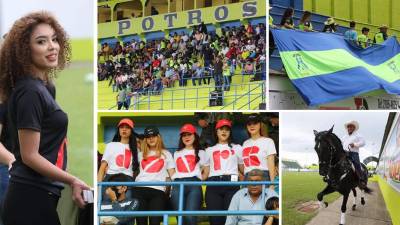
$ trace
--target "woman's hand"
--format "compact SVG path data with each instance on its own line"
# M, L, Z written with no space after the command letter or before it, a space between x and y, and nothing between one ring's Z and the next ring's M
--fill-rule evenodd
M210 166L203 166L202 171L202 180L205 181L208 179L209 174L210 170Z
M72 197L73 201L77 204L79 208L85 208L83 207L87 204L84 201L82 194L83 189L84 190L88 190L91 188L82 181L77 178L74 178L70 185L72 189Z
M117 200L116 193L113 191L111 187L109 187L106 189L106 193L111 201L112 202L118 201Z
M274 185L270 185L269 188L270 190L275 191L275 186Z
M12 158L8 163L8 169L10 170L12 167L13 162L15 161L15 157L13 155Z
M0 162L8 165L9 169L11 168L12 164L15 160L15 158L13 154L7 150L1 142L0 143Z
M274 220L274 217L273 216L269 216L266 223L264 224L267 225L272 225Z

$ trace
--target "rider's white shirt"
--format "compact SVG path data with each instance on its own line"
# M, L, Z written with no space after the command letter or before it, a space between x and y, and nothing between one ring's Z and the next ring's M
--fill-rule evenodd
M358 154L360 148L364 146L365 146L365 141L363 137L359 134L357 132L353 132L351 135L347 134L344 137L343 135L342 141L343 147L345 151L357 152ZM351 149L350 145L352 142L354 145L353 149L352 147Z

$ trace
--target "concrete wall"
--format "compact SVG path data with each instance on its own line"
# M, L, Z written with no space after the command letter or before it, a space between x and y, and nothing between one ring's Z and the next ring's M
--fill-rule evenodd
M378 26L383 24L387 24L390 27L395 30L400 30L400 1L396 0L324 0L304 0L303 4L304 10L308 10L317 13L329 16L332 16L338 19L344 20L346 21L353 20L360 23L364 23Z
M400 204L400 193L398 192L391 186L381 177L379 175L378 180L378 182L383 196L386 204L387 210L388 210L392 220L393 225L400 225L399 202Z
M298 10L303 10L303 0L269 0L269 3L272 5L278 5L286 7L292 7Z
M196 9L196 12L201 14L200 19L191 19L193 11L188 10L177 12L175 17L170 20L167 20L166 14L155 15L150 17L130 18L129 15L124 14L124 18L129 18L129 20L119 21L114 20L110 22L98 24L98 38L102 39L107 38L152 32L163 31L172 28L186 28L202 22L206 24L216 24L231 21L237 21L246 19L261 18L265 17L266 12L265 8L267 3L263 0L253 0L249 1L229 4L223 7L217 6ZM110 5L110 8L118 8L113 6L113 4L118 4L115 1L111 2L99 3L100 6L106 4ZM121 3L121 5L117 5L119 10L124 10L125 8L123 4L128 4L126 3ZM226 14L222 14L226 16L221 19L221 9L223 9ZM181 6L185 6L176 1L176 7ZM146 9L146 14L149 7L147 4Z
M385 202L393 223L393 225L400 225L399 202L400 204L400 187L398 175L399 171L398 170L400 163L400 115L398 112L394 118L394 119L389 132L382 151L380 155L379 161L377 169L378 179L379 185L383 195Z
M204 8L205 4L205 0L157 0L148 0L147 4L145 7L145 16L149 16L151 13L151 7L154 6L158 10L159 14L164 14L170 12L178 12L200 8ZM142 11L142 4L143 0L135 0L123 2L121 3L117 0L111 0L106 2L100 2L99 6L100 5L107 5L111 7L113 14L113 20L116 20L116 8L113 7L118 4L124 7L120 7L123 11L123 17L130 18L133 11L137 17ZM98 19L99 23L103 23L107 20L111 20L110 13L111 12L107 12L100 7L98 7ZM236 1L232 0L212 0L212 6L217 6L230 4L236 2L243 2L246 0L240 0ZM168 1L170 1L170 9L168 9Z

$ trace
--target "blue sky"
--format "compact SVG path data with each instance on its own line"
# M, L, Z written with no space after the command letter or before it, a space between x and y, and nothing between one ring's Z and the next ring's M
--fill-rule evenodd
M93 38L94 12L94 1L90 0L13 0L0 0L0 34L1 36L9 30L15 20L28 13L33 11L44 10L52 12L57 18L71 38Z

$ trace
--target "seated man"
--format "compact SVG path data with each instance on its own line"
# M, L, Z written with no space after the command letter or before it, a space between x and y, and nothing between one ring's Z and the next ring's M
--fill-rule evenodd
M269 188L265 189L264 196L264 202L262 195L262 185L248 185L247 187L240 190L234 195L232 199L228 211L247 210L265 210L265 205L267 200L272 197L278 197L277 193ZM261 225L263 220L263 215L233 215L231 216L227 216L227 219L225 225ZM247 173L247 181L265 181L264 176L262 171L258 169L254 169Z
M106 211L136 211L139 207L139 201L136 199L132 199L126 196L126 191L127 193L128 187L126 186L111 186L106 189L106 199L103 200L101 206L101 210ZM106 216L100 218L101 224L104 225L126 225L134 223L134 217L120 217ZM110 177L109 182L125 182L133 180L129 178L124 174L115 174Z

